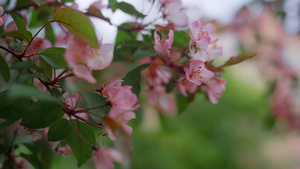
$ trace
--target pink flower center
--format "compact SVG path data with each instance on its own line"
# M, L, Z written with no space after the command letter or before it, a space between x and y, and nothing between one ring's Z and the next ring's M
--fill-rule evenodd
M202 75L203 71L201 68L201 65L199 68L195 70L195 68L192 69L190 75L190 79L194 79L193 80L201 78L200 79L202 78L201 73Z

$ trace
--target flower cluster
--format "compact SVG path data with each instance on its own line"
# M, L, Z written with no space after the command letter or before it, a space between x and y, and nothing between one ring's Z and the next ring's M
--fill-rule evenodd
M188 17L186 13L185 13L183 9L181 0L161 0L162 5L164 8L163 15L164 13L164 18L165 18L171 22L171 24L175 26L176 27L183 27L188 25Z

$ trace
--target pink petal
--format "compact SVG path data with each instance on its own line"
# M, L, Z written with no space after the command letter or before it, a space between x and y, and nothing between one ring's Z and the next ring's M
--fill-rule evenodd
M87 81L91 83L96 83L96 79L93 77L91 72L86 66L82 65L75 65L77 66L73 66L73 71L74 75Z

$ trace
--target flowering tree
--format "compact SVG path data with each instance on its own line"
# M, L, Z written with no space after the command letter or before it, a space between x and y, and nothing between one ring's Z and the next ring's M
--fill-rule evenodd
M171 0L151 1L152 4L158 5L163 22L158 22L159 16L154 20L148 23L142 22L148 15L136 10L131 4L110 0L108 4L103 4L101 0L90 5L86 12L78 11L77 4L70 0L17 0L12 10L6 4L0 7L0 26L1 31L0 52L0 68L2 77L4 81L0 91L1 145L1 152L4 156L1 164L3 168L27 168L31 165L35 168L46 168L44 161L40 155L40 147L45 143L48 147L47 151L53 151L66 156L72 152L75 156L79 167L92 157L97 169L109 169L114 168L113 162L119 162L123 168L129 168L132 154L132 148L130 136L133 129L126 123L130 120L136 118L134 111L147 102L164 114L171 114L177 111L182 112L198 93L206 95L212 103L217 103L220 96L225 90L226 81L222 77L222 72L226 66L234 65L255 55L243 54L230 58L226 63L216 66L211 62L222 55L223 49L216 45L218 39L213 37L213 25L209 23L204 24L199 21L194 21L189 24L187 14L183 11L181 0ZM100 11L106 7L113 11L120 10L135 17L136 21L115 25L118 29L115 44L102 44L102 38L98 39L95 33L95 28L88 17L95 17L112 24L109 18L105 17ZM102 137L108 137L114 142L114 147L107 147L100 141ZM18 145L23 145L29 149L31 153L19 152ZM33 139L32 143L22 142L22 137ZM121 67L113 67L112 62L121 62ZM122 69L121 78L115 73L118 69ZM188 27L185 31L176 29ZM127 65L133 69L128 71ZM147 99L143 99L143 95L147 95ZM12 16L10 22L7 16Z

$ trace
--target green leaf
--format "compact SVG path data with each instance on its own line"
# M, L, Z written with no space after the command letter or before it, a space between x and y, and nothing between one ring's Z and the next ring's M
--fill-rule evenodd
M8 82L10 78L10 72L9 67L5 59L1 56L0 57L0 72L3 78L6 82Z
M34 73L36 74L22 74L18 77L17 82L20 83L24 83L22 84L27 83L25 82L29 79L36 78L43 78L48 77L46 75L42 74L38 74Z
M63 0L64 3L69 2L74 2L76 0Z
M28 42L29 44L30 40L31 42L32 36L31 32L30 32L26 30L20 30L16 31L12 31L0 33L0 37L8 36L11 37L18 39L22 41Z
M54 97L51 95L41 91L35 88L19 84L13 84L9 91L8 96L12 99L19 99L17 98L23 99L21 98L27 99L32 97L36 98L40 100L51 102L55 102L59 101L59 99Z
M153 56L157 55L157 52L156 51L152 49L140 48L139 50L138 48L132 56L132 60L139 60L149 56Z
M47 5L43 5L38 8L35 8L31 10L31 17L30 21L29 26L33 28L37 28L45 25L50 19L54 11L54 9Z
M109 6L114 13L117 9L118 8L114 5L119 2L116 1L118 0L109 0Z
M174 38L173 45L177 46L178 47L183 48L189 45L189 42L191 38L189 36L185 31L175 31L174 34Z
M39 65L42 69L43 67L44 73L47 77L47 79L52 79L53 70L51 65L43 59L42 60L41 58L40 63Z
M136 39L132 37L134 36L134 37L136 36L138 32L136 31L130 31L130 33L125 30L128 29L128 31L131 27L132 28L133 23L129 23L131 22L127 23L124 23L119 26L120 27L124 29L122 29L118 28L116 37L115 44L116 46L122 43L126 40L134 39Z
M62 140L68 136L72 131L72 129L71 122L64 118L59 118L61 119L56 120L50 127L49 129L47 139L48 137L48 141L58 141Z
M146 64L139 66L136 68L132 70L123 78L124 82L122 83L123 87L124 85L128 85L132 86L132 89L131 89L134 94L136 94L136 96L140 96L139 95L141 88L140 82L141 78L141 71L149 66L151 63L147 64Z
M88 160L89 160L92 153L93 153L93 149L82 140L82 138L86 140L85 141L94 146L95 146L96 142L96 138L93 130L89 125L75 120L73 120L74 123L81 136L82 137L79 137L74 128L72 132L66 139L67 144L71 147L72 151L74 154L77 160L78 166L79 167L83 164Z
M181 94L177 94L177 103L178 113L181 114L189 105L193 100L195 95L193 94L188 94L188 97L186 97Z
M18 70L19 69L33 69L38 71L39 72L43 72L43 69L37 66L33 63L31 62L26 61L24 62L18 62L12 65L11 68L12 69Z
M106 17L104 17L101 11L93 6L90 6L88 9L87 13L89 13L87 14L101 19L109 22L110 24L110 19Z
M39 6L41 6L47 4L49 2L46 0L32 0Z
M7 90L0 93L0 119L12 120L13 121L20 119L28 110L30 103L29 99L19 98L11 98L9 95L10 91L8 90ZM19 104L16 104L17 103Z
M128 3L124 2L118 2L120 3L116 3L115 6L116 7L121 10L125 13L130 14L128 15L132 15L142 18L143 18L147 15L145 15L135 9L135 7Z
M54 46L56 38L55 39L55 34L51 24L50 24L46 26L45 29L45 36L52 44Z
M27 7L31 5L31 4L30 0L17 0L17 2L15 8L16 9Z
M57 103L41 102L36 102L32 104L33 105L29 108L29 112L24 115L26 116L23 117L21 122L20 125L30 128L35 128L35 129L48 127L50 125L55 121L60 118L64 115L64 111L62 109Z
M96 107L99 106L103 105L107 102L101 95L94 93L89 92L85 92L82 94L85 99L87 102L88 108ZM106 106L104 107L92 110L89 111L95 113L101 116L106 115L107 115L110 109L110 106ZM99 118L98 119L99 121Z
M81 40L85 41L90 47L98 49L99 47L98 42L93 25L92 24L88 17L83 14L80 11L67 7L59 9L54 13L52 21L58 22L62 24L64 26L74 35L76 35L81 38Z
M43 165L41 161L38 159L37 155L33 154L29 154L21 153L20 156L24 158L36 169L43 169Z
M54 68L57 69L62 69L66 68L67 64L65 60L64 61L64 56L65 48L62 48L54 47L52 48L48 48L45 50L39 53L42 58Z
M253 54L241 54L235 57L232 57L221 67L233 65L239 63L243 61L251 58L255 56L257 54L255 53Z
M12 12L10 13L17 26L18 30L26 30L26 26L21 15L15 12Z

